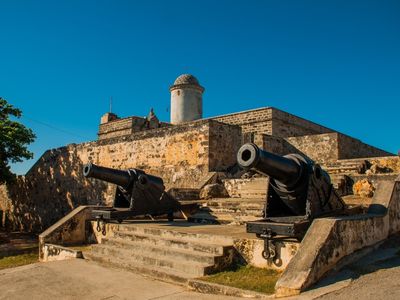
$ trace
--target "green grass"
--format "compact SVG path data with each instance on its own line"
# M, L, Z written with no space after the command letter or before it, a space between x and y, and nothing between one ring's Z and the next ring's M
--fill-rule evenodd
M235 270L222 272L212 275L200 278L200 280L234 287L242 289L254 291L267 294L273 294L275 285L277 281L280 276L279 272L273 270L257 268L250 266L240 266Z
M38 254L36 250L35 252L22 254L13 256L9 256L1 258L0 261L0 270L8 268L11 268L15 267L34 263L38 261Z

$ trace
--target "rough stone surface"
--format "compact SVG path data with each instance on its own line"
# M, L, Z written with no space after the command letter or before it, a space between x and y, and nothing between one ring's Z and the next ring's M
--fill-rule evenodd
M267 188L269 181L269 177L255 177L257 178L239 179L226 179L222 181L230 197L235 198L249 198L266 199Z
M379 174L389 173L393 172L393 169L389 167L385 166L380 166L379 164L375 163L374 162L368 170L366 170L366 175L370 175Z
M57 245L49 244L45 244L43 250L43 257L42 261L46 262L63 260L79 258L82 258L82 252L61 246Z
M224 186L224 185L216 183L212 184L209 184L203 187L200 191L200 199L223 198L228 196L228 194Z
M102 120L101 124L99 125L98 138L100 140L113 138L125 136L128 136L134 133L151 129L167 127L171 126L171 124L163 122L159 122L158 120L147 120L149 118L132 116L133 117L122 118L112 117L114 118Z
M19 177L16 183L7 187L0 185L0 209L6 211L11 223L14 229L39 232L51 225L79 205L86 205L111 204L116 186L92 179L85 179L82 172L83 164L90 161L96 164L117 169L138 168L146 172L163 178L167 189L176 187L183 188L196 188L199 182L208 175L209 171L218 171L223 170L235 163L235 154L240 145L240 128L209 120L184 125L140 132L132 135L128 138L119 138L68 146L48 151L44 154L25 176ZM218 142L214 141L218 136Z
M353 185L353 193L361 197L372 197L374 194L375 188L372 183L368 180L367 179L363 179L358 181Z

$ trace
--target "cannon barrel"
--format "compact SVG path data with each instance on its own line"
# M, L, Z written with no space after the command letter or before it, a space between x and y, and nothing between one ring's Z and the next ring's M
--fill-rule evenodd
M115 184L124 188L127 189L131 183L131 174L127 171L98 166L92 163L89 163L84 166L83 175L87 178L93 178L105 181L111 183Z
M302 175L302 166L301 162L289 156L288 157L276 155L272 153L262 150L256 145L252 143L247 143L240 148L237 154L237 162L243 169L247 170L252 169L258 172L271 177L287 186L292 186L296 184Z

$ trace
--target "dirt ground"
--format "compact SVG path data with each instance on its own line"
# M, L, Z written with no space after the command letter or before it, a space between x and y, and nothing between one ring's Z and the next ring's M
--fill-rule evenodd
M35 235L26 233L16 232L10 232L0 231L0 258L8 256L16 255L26 253L38 248L38 237Z

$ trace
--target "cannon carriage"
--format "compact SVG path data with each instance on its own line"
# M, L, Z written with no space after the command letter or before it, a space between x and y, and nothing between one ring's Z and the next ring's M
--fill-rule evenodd
M256 145L251 142L242 146L237 153L237 161L240 167L246 170L251 170L269 177L269 182L267 188L267 195L262 220L247 223L247 232L254 233L265 241L263 255L267 259L274 259L276 252L274 242L279 239L293 238L299 240L304 236L313 219L318 217L331 216L343 213L346 209L346 205L336 192L331 183L329 175L321 167L302 155L292 154L281 156L262 150Z
M118 170L100 166L91 163L84 165L83 174L86 178L93 178L117 185L112 207L107 209L96 209L92 211L92 218L98 221L98 227L100 227L100 222L105 222L111 220L116 220L121 223L124 219L136 216L152 216L167 215L169 220L172 221L174 212L180 210L180 204L166 192L162 178L153 175L147 174L142 170L138 169Z

